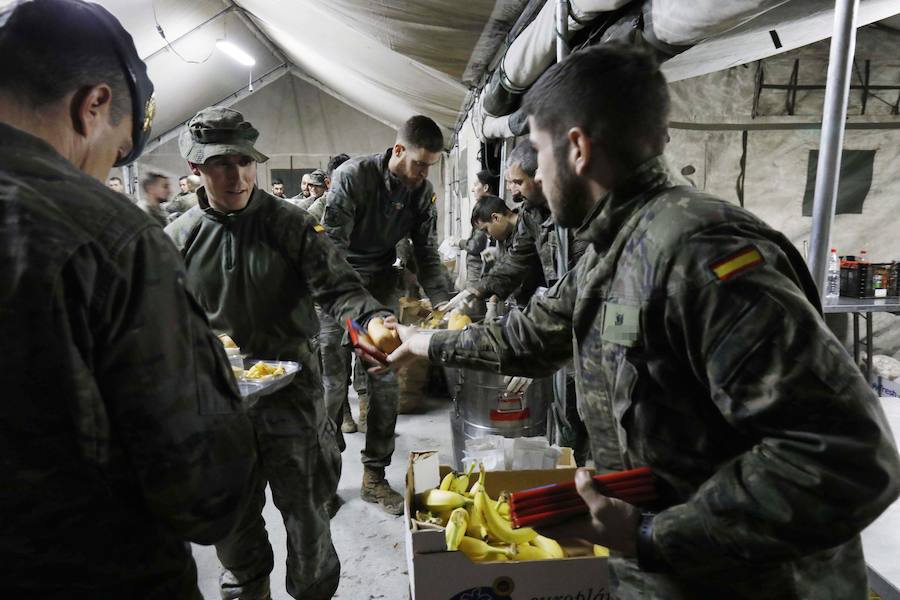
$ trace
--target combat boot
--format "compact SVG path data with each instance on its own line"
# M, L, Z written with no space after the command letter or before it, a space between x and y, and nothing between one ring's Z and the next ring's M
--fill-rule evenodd
M350 406L349 401L345 401L342 413L341 431L344 433L354 433L358 431L357 425L353 418Z
M394 515L401 515L403 512L403 496L391 488L385 478L384 469L368 467L364 467L363 481L361 491L361 498L365 501L379 504L386 513Z
M367 418L368 398L366 394L359 394L359 410L358 425L357 429L359 432L366 433L367 429Z

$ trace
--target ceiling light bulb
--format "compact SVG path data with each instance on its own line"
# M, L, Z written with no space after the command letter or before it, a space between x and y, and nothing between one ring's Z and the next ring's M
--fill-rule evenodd
M237 62L242 65L250 67L255 65L255 59L243 50L230 42L223 40L218 40L216 43L217 48Z

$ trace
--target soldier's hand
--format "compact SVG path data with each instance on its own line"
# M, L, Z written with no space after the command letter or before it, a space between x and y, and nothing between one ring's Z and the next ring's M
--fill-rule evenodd
M576 489L589 508L589 514L554 526L539 528L542 534L556 539L563 538L581 538L593 543L605 546L625 556L636 556L637 535L641 512L639 508L622 500L603 495L587 469L580 469L575 473Z
M398 325L397 329L403 342L401 346L388 356L388 363L391 369L398 369L414 361L428 358L428 353L431 336L417 331L414 327Z
M483 262L489 265L493 263L499 259L499 248L496 246L489 246L480 252L480 256Z

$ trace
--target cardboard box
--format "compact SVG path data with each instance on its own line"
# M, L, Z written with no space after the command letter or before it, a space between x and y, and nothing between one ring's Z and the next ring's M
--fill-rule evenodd
M878 395L880 397L900 397L900 379L896 380L892 380L872 374L871 385Z
M610 600L607 558L590 556L552 560L517 562L474 563L460 552L447 552L443 528L420 523L414 520L414 494L437 486L450 467L440 465L437 452L410 452L405 491L405 542L412 600L462 600L466 598L517 600L533 600L537 598L570 598L574 600ZM571 480L576 469L563 467L549 470L487 472L484 486L491 497L497 497L502 490L512 491Z

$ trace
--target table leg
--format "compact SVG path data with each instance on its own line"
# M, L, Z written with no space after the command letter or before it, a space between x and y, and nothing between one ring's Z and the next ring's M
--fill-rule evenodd
M867 353L866 364L866 380L870 382L872 373L873 353L873 321L874 313L870 313L866 315L866 349Z

